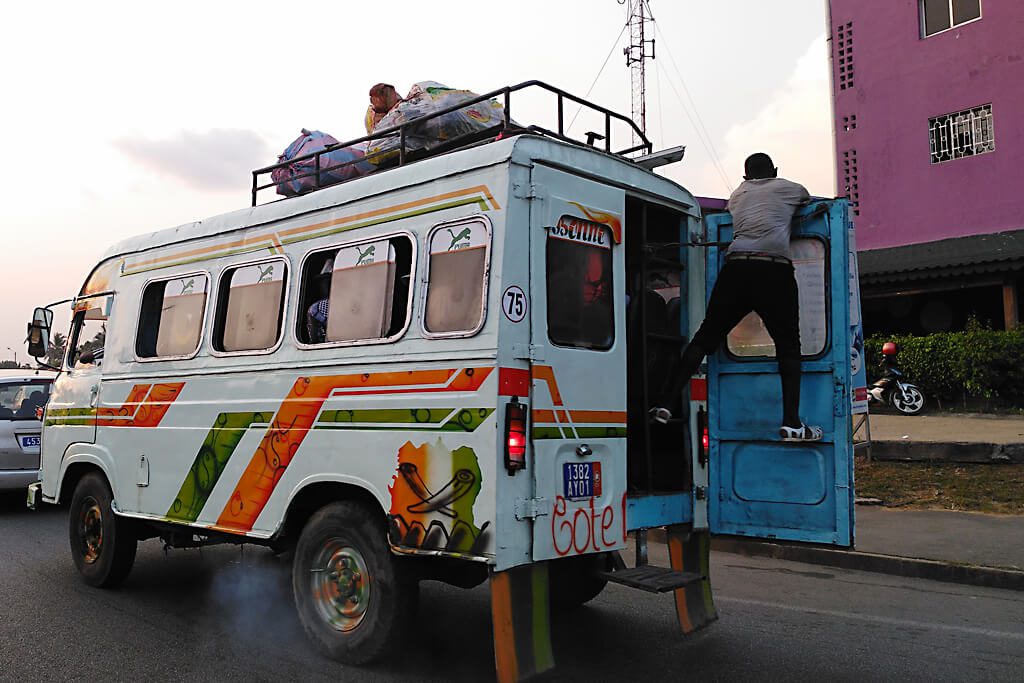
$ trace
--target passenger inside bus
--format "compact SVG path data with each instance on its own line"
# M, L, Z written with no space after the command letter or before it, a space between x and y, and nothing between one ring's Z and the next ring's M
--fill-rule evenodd
M412 254L412 242L405 235L372 242L346 245L338 249L315 252L309 256L304 267L300 309L305 313L296 323L296 336L302 344L322 344L334 342L352 342L388 339L401 332L407 324Z
M307 290L307 296L311 290L317 298L308 307L306 311L306 321L307 343L322 343L326 341L327 327L329 312L329 303L331 279L334 263L334 252L327 254L317 275L310 284Z

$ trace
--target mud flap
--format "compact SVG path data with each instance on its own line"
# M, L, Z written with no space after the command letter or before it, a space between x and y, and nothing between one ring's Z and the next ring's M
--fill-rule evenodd
M495 658L498 683L516 683L554 667L551 639L548 570L546 563L534 563L499 572L492 572L490 579Z
M679 625L684 635L688 635L706 626L717 619L717 613L713 601L709 575L710 535L708 531L698 532L690 532L687 527L670 527L666 528L671 566L673 570L700 574L704 578L674 591L676 608Z

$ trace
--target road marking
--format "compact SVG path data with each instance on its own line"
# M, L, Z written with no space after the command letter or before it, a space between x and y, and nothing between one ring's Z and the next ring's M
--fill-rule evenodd
M725 597L716 594L715 603L731 603L772 609L834 617L851 620L856 620L906 628L915 628L944 631L990 637L1024 641L1024 633L1000 631L991 629L957 626L878 616L867 615L844 611L802 607L764 601Z

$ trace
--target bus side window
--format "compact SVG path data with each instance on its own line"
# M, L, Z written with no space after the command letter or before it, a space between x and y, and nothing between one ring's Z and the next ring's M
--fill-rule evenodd
M142 296L139 323L136 340L136 355L140 358L179 357L192 355L198 348L202 330L207 297L208 277L202 273L184 276L175 279L151 282L147 284Z
M68 357L68 365L73 368L79 368L99 365L103 357L106 331L106 326L111 297L106 296L96 298L86 299L77 309L74 315L72 330L72 349Z
M254 264L235 267L226 270L220 281L213 337L213 348L218 352L268 351L276 346L280 338L284 309L287 266L284 261L274 260Z
M317 344L390 339L400 334L407 326L413 243L406 235L347 245L334 249L311 254L306 260L303 270L300 314L296 318L296 335L302 344Z
M424 318L424 328L428 336L460 336L477 332L483 326L489 239L489 231L486 223L478 218L439 226L433 229L428 238L429 251L428 282Z

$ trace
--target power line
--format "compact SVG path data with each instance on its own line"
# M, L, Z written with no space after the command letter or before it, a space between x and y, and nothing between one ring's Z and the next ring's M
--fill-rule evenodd
M680 69L669 47L670 42L664 35L659 23L655 21L655 29L668 53L669 59L675 69L680 82L693 111L692 117L686 103L670 80L670 85L680 101L697 134L699 139L711 158L713 164L731 193L732 186L721 164L720 159L711 137L706 128ZM649 3L648 12L650 13Z
M612 55L619 43L622 36L629 24L627 21L623 26L611 47L601 67L583 98L587 99L598 81ZM576 111L565 132L567 132L571 129L582 109L584 105L580 104Z
M693 117L688 106L671 80L667 79L670 87L678 99L685 113L696 133L699 140L711 158L713 166L718 173L721 179L730 193L732 192L733 188L719 162L713 149L705 138Z

